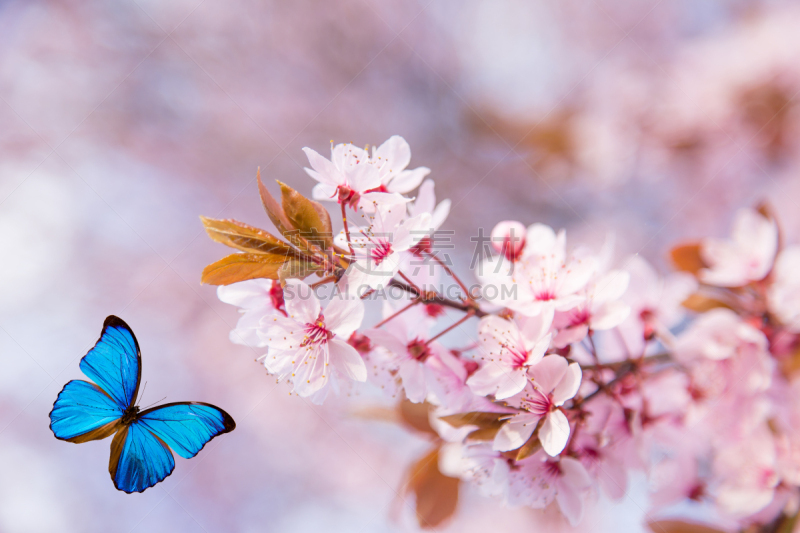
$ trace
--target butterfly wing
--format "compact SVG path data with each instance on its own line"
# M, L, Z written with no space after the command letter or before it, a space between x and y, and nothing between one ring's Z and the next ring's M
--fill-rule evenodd
M175 465L173 455L166 444L138 422L134 423L128 426L123 426L114 437L111 446L111 455L109 465L109 472L116 488L127 493L141 492L163 480L172 473Z
M235 422L226 412L212 405L196 402L180 402L157 407L142 412L133 423L119 430L112 441L109 471L117 489L127 492L141 492L161 481L171 474L174 468L174 459L170 449L187 459L195 456L214 436L232 431L235 427Z
M118 429L119 419L123 414L123 410L118 403L95 384L80 380L74 380L67 383L59 394L50 414L50 427L57 439L79 443L108 437Z
M134 403L139 387L141 372L141 357L138 342L130 327L118 317L111 315L105 320L100 338L92 349L81 359L80 366L83 373L93 381L115 401L123 411Z
M181 457L188 459L193 457L203 448L205 444L218 435L232 431L235 427L235 423L231 416L223 410L215 406L199 402L178 402L163 405L144 411L139 415L137 423L146 428L166 444Z

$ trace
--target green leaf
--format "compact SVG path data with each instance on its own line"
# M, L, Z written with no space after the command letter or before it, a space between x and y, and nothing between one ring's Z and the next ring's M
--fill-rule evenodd
M215 241L246 252L269 253L288 256L295 254L288 245L272 235L262 230L234 220L225 220L213 219L201 216L201 220L210 238Z
M237 253L228 256L206 267L202 272L201 283L216 285L227 285L241 281L258 278L277 279L280 268L289 259L284 255L261 253Z
M300 236L318 245L325 250L333 247L333 232L329 214L322 205L305 197L284 183L277 181L281 188L283 210L292 226L300 232Z

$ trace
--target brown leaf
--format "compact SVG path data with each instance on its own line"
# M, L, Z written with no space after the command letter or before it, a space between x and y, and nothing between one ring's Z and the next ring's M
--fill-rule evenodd
M517 453L515 459L516 461L520 461L532 455L538 451L541 447L541 445L538 436L538 429L531 436L525 444L517 450Z
M257 172L257 179L258 187L262 203L270 219L283 236L294 229L288 219L283 209L277 201L272 195L260 179L260 167Z
M682 302L682 306L692 311L703 313L715 308L725 307L726 308L732 308L728 304L720 300L698 293L692 293L687 299Z
M324 250L333 247L333 235L331 222L329 214L322 205L305 197L284 183L278 181L281 188L283 210L292 226L300 232L300 236L318 245Z
M234 220L223 220L213 219L201 216L201 220L208 234L212 240L246 252L267 253L272 253L280 255L295 255L288 245L272 235L262 230Z
M778 521L778 525L774 533L793 533L793 532L798 521L798 513L795 513L791 515L783 515Z
M278 279L278 272L282 265L287 261L287 257L282 255L259 253L237 253L228 256L204 268L201 279L201 283L216 285L228 285L240 281L258 278Z
M725 533L721 530L717 529L702 524L677 520L660 520L656 521L651 521L647 523L648 528L654 533Z
M500 426L496 427L480 428L469 433L466 438L473 441L489 441L494 439L498 432L500 428Z
M429 413L431 406L427 402L419 403L413 403L408 400L404 400L398 404L397 409L401 419L406 425L420 432L438 435L432 428L429 421Z
M691 273L696 275L699 271L707 266L704 262L701 255L701 244L696 242L694 243L689 243L673 247L670 253L673 263L678 270Z
M468 425L473 425L481 427L479 428L500 427L505 422L499 419L503 418L507 418L512 415L508 413L480 412L469 412L467 413L462 413L441 417L441 419L454 427L459 428Z
M313 273L320 270L320 266L310 261L304 259L290 258L280 268L278 272L278 279L281 281L282 285L285 280L291 278L303 279Z
M420 528L435 528L455 513L457 507L460 479L446 476L439 471L438 458L439 448L437 447L419 460L411 468L409 474L408 488L416 495L416 513Z

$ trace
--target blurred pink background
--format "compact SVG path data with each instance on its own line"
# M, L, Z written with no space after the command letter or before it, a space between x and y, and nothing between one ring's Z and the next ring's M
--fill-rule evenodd
M255 171L309 193L313 182L304 175L303 145L325 153L330 141L378 144L394 133L406 137L413 150L412 166L430 166L439 198L452 198L453 208L444 229L454 230L456 270L469 277L470 236L504 218L568 228L571 242L598 246L613 230L619 255L640 253L665 269L667 248L683 239L726 234L735 209L768 199L790 239L800 231L799 135L800 131L800 10L790 2L737 0L613 0L548 2L541 0L411 0L277 1L219 0L15 1L0 1L0 465L0 532L200 531L414 531L413 502L399 491L407 465L428 448L424 440L392 424L364 420L353 414L355 407L378 404L378 397L313 406L277 384L254 359L260 354L227 340L238 313L217 300L214 288L199 285L201 268L228 252L205 236L197 215L235 219L270 228L256 192ZM190 462L178 458L174 475L143 494L129 496L114 489L107 472L109 440L75 446L53 438L47 416L63 383L81 376L77 363L95 341L107 314L118 314L134 328L144 353L145 402L195 400L221 405L237 420L237 430L214 441ZM549 515L531 510L507 510L467 489L448 531L556 531ZM583 521L583 531L640 532L647 503L645 480L637 478L623 503L599 506Z

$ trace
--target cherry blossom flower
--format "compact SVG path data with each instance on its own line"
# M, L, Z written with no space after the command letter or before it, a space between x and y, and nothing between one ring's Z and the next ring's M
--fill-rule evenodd
M543 309L548 308L560 311L566 311L580 304L586 297L578 293L585 287L595 270L596 263L593 258L580 251L568 257L566 249L566 233L562 230L557 234L549 227L542 224L535 224L528 228L522 258L516 262L512 273L502 270L496 275L487 275L487 283L499 285L499 289L490 294L484 286L484 296L492 302L532 316L541 313Z
M508 460L499 452L492 449L490 443L480 442L465 443L453 442L442 446L439 457L439 465L442 472L452 477L458 477L474 485L482 495L489 497L501 497L506 498L509 492L509 477L510 469Z
M247 345L254 347L262 347L266 345L257 333L262 319L266 316L278 313L285 315L283 293L280 283L272 280L260 279L254 279L223 286L219 286L217 290L218 298L223 302L240 307L242 315L239 320L235 329L230 332L230 339L232 343Z
M526 229L521 223L514 221L504 221L497 224L493 229L491 235L491 243L495 251L501 254L509 261L516 261L522 254L525 247L526 239Z
M435 186L433 180L425 180L419 188L415 200L408 204L409 216L412 218L424 214L430 215L430 228L435 231L439 229L446 219L450 211L451 201L448 199L443 200L437 204L434 190Z
M731 240L707 239L702 242L702 258L709 267L700 271L700 280L708 284L725 287L738 287L754 281L759 281L767 275L772 267L778 244L778 233L776 223L752 209L741 209L736 215Z
M612 270L601 277L589 283L583 292L585 300L575 307L567 311L557 313L554 320L554 327L559 331L554 340L554 345L560 348L581 340L585 337L590 330L599 331L611 329L621 324L630 315L630 307L620 300L628 286L630 276L627 272L619 270Z
M671 339L670 328L675 326L686 316L685 309L681 304L697 289L697 281L691 274L678 272L661 277L648 262L640 256L637 255L624 260L625 270L631 275L628 289L621 299L631 307L631 313L628 319L620 325L620 330L625 340L624 352L636 354L643 353L645 349L645 342L656 337Z
M419 287L434 286L438 278L438 274L441 269L431 258L425 256L433 251L434 241L436 237L435 233L443 224L449 213L451 203L448 198L436 204L434 189L434 182L430 180L425 180L418 190L415 201L408 204L409 217L413 218L423 215L430 215L430 223L429 232L417 241L415 245L402 254L401 264L408 265L409 274L413 277Z
M346 340L361 324L364 314L363 302L356 298L334 298L323 311L319 301L306 283L296 279L290 279L285 282L284 294L287 316L276 315L262 319L259 335L269 351L263 357L264 364L269 372L292 383L294 392L303 397L311 396L324 389L333 378L340 375L355 381L365 381L367 377L366 367L360 355Z
M373 149L371 160L372 164L378 168L381 179L381 184L388 192L406 194L417 188L425 177L430 173L430 169L426 167L420 167L410 170L405 169L410 164L411 154L410 147L403 137L395 134L378 147Z
M510 470L508 474L509 483L508 504L513 505L527 505L534 508L544 508L555 499L561 512L572 526L579 524L584 516L584 502L592 486L592 480L585 468L578 460L568 457L553 459L540 451L524 461L517 463L517 468Z
M312 191L313 198L319 200L331 200L335 198L340 203L345 203L355 208L360 205L368 211L372 211L373 204L400 203L408 201L397 193L406 193L416 188L430 171L425 166L412 170L405 170L410 161L410 148L405 140L399 136L393 136L374 151L371 158L367 149L362 149L351 144L338 144L331 147L331 160L326 159L311 148L303 148L313 169L305 169L309 176L319 182Z
M492 315L483 318L478 327L482 366L466 382L477 395L492 395L497 399L506 399L522 391L528 382L527 374L529 367L541 361L551 342L550 328L553 315L545 312L536 317L522 317L514 321L508 320Z
M499 430L494 440L493 447L499 451L508 451L518 449L530 439L543 417L544 421L539 429L538 438L545 452L552 456L557 456L566 446L570 433L570 424L565 414L560 408L565 402L575 396L580 386L582 375L580 366L576 363L567 363L566 359L557 355L550 355L545 357L530 369L533 380L518 396L508 400L510 405L518 404L522 411L511 417Z
M716 489L716 500L723 510L732 515L742 517L755 513L768 505L773 497L780 478L777 472L777 456L773 437L767 427L763 426L749 433L747 439L737 440L734 444L717 451L713 465L714 473L719 485Z
M408 399L415 403L424 402L428 397L431 383L434 379L431 358L437 359L441 351L446 350L436 343L428 343L430 322L419 307L415 306L396 317L379 329L366 330L365 334L373 343L386 349L392 356L391 367L397 371ZM391 316L396 310L387 301L383 312L385 318Z
M688 361L703 358L713 360L721 360L730 358L738 354L747 347L751 346L763 353L766 349L766 338L762 332L741 320L733 311L723 308L715 308L700 316L685 333L679 337L676 346L676 354L681 360Z
M408 265L409 255L403 255L431 232L431 215L424 213L405 219L405 206L389 206L383 205L371 214L365 214L357 221L361 223L350 228L350 238L356 258L347 272L351 277L351 282L359 288L363 286L378 290L383 288L396 275L403 265ZM343 233L337 236L337 243L346 247L346 237Z
M800 332L800 246L790 246L781 251L776 260L773 274L774 278L769 290L768 299L770 309L789 330L796 333Z

